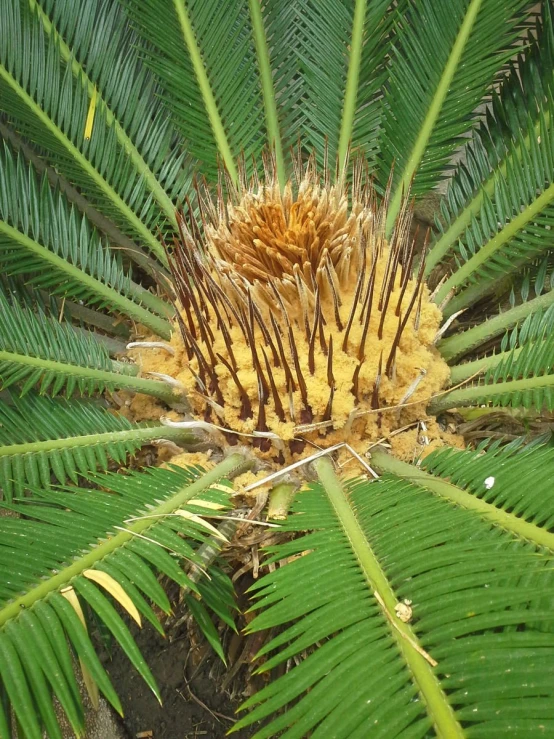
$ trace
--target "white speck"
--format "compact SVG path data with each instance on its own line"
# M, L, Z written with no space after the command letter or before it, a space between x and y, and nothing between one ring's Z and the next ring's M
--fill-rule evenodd
M494 486L495 482L495 477L491 476L489 476L489 477L485 479L484 484L486 489L489 490Z

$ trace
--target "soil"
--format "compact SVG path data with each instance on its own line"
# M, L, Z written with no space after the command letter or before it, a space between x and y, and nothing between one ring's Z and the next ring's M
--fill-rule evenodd
M138 645L158 684L162 699L161 706L145 682L134 669L121 649L115 648L110 657L105 659L105 666L116 688L124 709L123 727L128 737L134 739L222 739L233 725L235 712L245 697L232 688L224 690L221 686L227 672L226 668L218 657L203 644L192 645L190 633L186 633L169 642L146 625L142 630L131 629ZM247 739L253 735L254 729L250 728L233 734L238 739Z

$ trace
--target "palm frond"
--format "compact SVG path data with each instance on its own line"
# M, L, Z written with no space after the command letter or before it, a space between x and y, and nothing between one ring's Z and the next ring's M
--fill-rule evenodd
M511 178L521 171L522 161L535 165L536 160L531 155L531 146L535 150L542 118L549 125L548 102L554 77L554 33L551 0L542 3L542 14L536 21L536 27L528 45L511 65L498 92L494 91L484 119L464 149L462 159L440 205L440 217L436 219L439 232L428 253L425 270L427 274L456 247L460 237L482 213L487 201L494 200L496 186L495 173L505 179L510 168ZM516 182L512 189L519 190ZM534 132L529 136L530 126Z
M91 394L102 389L127 388L169 400L174 396L171 389L166 383L133 376L133 366L110 360L106 347L96 340L91 332L78 332L68 322L60 322L54 318L9 300L0 293L0 389L5 389L15 384L20 385L22 395L37 385L42 395L47 391L54 396L64 390L69 397L76 389L82 394Z
M357 2L337 3L330 0L319 2L305 1L298 4L294 36L285 40L298 60L297 65L300 81L299 98L295 103L302 118L303 144L309 151L312 146L321 158L326 148L331 163L337 158L342 169L350 147L373 160L375 156L376 140L381 110L380 89L383 81L385 60L390 51L390 30L392 14L388 0L375 3Z
M233 179L237 177L236 161L243 154L249 170L251 154L258 154L266 141L263 104L248 4L239 0L228 0L223 14L217 0L190 3L185 0L148 0L144 1L125 0L132 20L145 40L144 52L150 66L162 82L164 100L172 110L175 124L186 138L189 152L203 164L204 174L214 180L217 176L217 167L219 158ZM164 16L165 22L160 24L160 15Z
M524 320L529 316L540 315L554 303L554 289L511 308L482 322L475 326L463 332L459 332L441 341L438 345L440 353L447 361L451 362L492 339L503 334L507 330L511 329Z
M468 362L463 362L452 367L450 380L452 385L456 385L478 374L486 374L486 380L490 381L525 376L534 364L537 370L538 354L545 349L544 345L554 328L554 306L550 306L546 311L537 311L527 316L520 326L516 326L514 330L506 333L502 339L499 352L494 352L490 355ZM548 366L542 358L543 369L548 370Z
M493 406L531 408L540 411L544 409L552 410L554 406L554 344L551 339L554 322L554 305L546 311L530 314L520 327L516 327L510 335L506 334L501 344L501 353L453 367L451 381L453 385L457 385L481 372L485 373L483 378L477 383L441 396L431 406L436 410L471 404L489 404Z
M480 447L474 450L463 450L446 449L433 452L422 461L422 467L435 476L446 478L454 485L462 488L479 499L548 531L552 529L554 521L554 492L551 483L554 466L554 451L549 445L535 446L523 446L520 439L504 447L490 448L485 455Z
M177 229L175 206L183 197L190 184L192 166L182 151L182 143L171 126L163 106L156 99L159 93L152 76L141 62L136 48L139 41L126 21L124 12L118 3L106 0L100 3L83 0L76 2L69 0L41 0L32 3L47 33L56 37L59 52L64 62L71 65L75 77L88 84L90 94L96 88L96 107L105 106L107 125L114 127L118 141L127 153L136 173L143 181L151 203L148 214L140 214L152 231L157 224L164 230L164 221ZM156 214L155 203L161 212Z
M1 518L0 559L6 576L0 586L0 681L8 703L0 708L0 727L6 728L11 707L27 739L42 738L41 722L51 737L61 737L51 702L55 695L78 736L83 732L83 711L73 671L71 651L78 655L83 672L121 714L121 704L94 650L87 626L92 614L105 625L158 698L157 685L125 623L114 606L116 602L141 625L142 616L161 628L149 600L167 614L171 605L153 573L160 571L190 593L199 594L199 588L180 566L181 561L202 564L195 551L210 535L200 516L208 512L205 502L219 505L223 511L229 506L229 495L211 485L240 468L243 458L235 454L205 475L199 468L159 470L122 476L113 474L96 475L92 480L104 489L86 490L77 488L38 490L32 502L2 506L23 514L25 518ZM227 599L221 598L217 606L230 616Z
M78 477L99 470L107 470L111 460L122 464L142 446L160 438L178 441L191 440L190 432L158 425L133 423L123 416L89 401L54 399L30 392L21 398L12 393L0 406L0 488L9 502L14 495L20 496L27 487L49 486L53 478L64 484L68 478L74 483L78 483Z
M548 98L541 107L538 134L535 129L530 115L527 128L520 131L518 140L519 158L513 150L516 145L511 145L512 150L510 158L506 163L506 176L499 171L494 173L494 194L491 199L485 192L479 218L474 218L457 245L458 267L437 293L437 301L441 302L451 290L462 289L447 305L444 312L447 316L471 304L493 291L499 280L529 264L539 256L543 256L550 245L543 239L543 233L551 231L554 221L554 158L554 139L552 121L554 109ZM529 146L525 147L524 132Z
M387 227L390 231L398 213L403 195L409 188L417 196L430 190L448 169L449 161L462 136L471 127L475 109L503 66L513 54L525 14L522 0L485 2L461 0L445 4L425 0L421 2L410 2L407 11L396 18L394 51L389 65L380 162L378 180L384 189L394 166L393 189Z
M270 562L287 562L252 587L258 613L249 626L250 631L280 627L284 629L260 650L265 659L258 671L265 672L289 659L298 663L242 705L253 710L233 727L233 731L286 709L253 735L258 739L279 735L325 737L405 736L424 737L432 730L444 736L503 735L516 719L531 732L541 726L554 727L554 714L549 663L553 654L551 636L534 628L553 629L554 623L550 604L536 596L551 583L551 558L499 529L491 536L491 523L448 503L409 480L413 467L405 464L399 476L388 475L374 482L353 480L343 490L327 461L317 467L321 482L298 496L284 529L297 535L292 541L270 548Z
M39 184L31 165L27 165L21 154L15 156L5 144L0 156L0 266L6 275L26 275L29 283L48 290L51 295L61 294L99 307L123 313L146 325L167 338L169 334L169 323L142 306L141 301L158 308L158 300L141 286L134 283L124 271L120 257L113 254L87 222L73 207L68 207L67 201L59 191L52 191L45 175Z
M1 7L0 86L5 106L18 129L40 147L70 181L75 184L128 234L146 246L163 262L165 258L161 245L153 232L160 218L160 208L153 206L153 196L147 189L145 171L139 170L123 144L118 139L114 118L103 103L91 108L95 88L93 82L81 74L76 78L74 65L64 61L60 40L48 25L45 32L44 17L16 0L9 0ZM133 94L143 104L140 134L146 137L151 112L148 103L153 92L141 78L139 70L137 79L132 81ZM168 168L170 178L181 178L175 191L182 192L190 178L179 173L182 160L171 156L169 162L162 161L166 150L161 146L155 153L159 166ZM155 109L152 114L153 124L159 126L164 113ZM86 129L87 117L95 111L90 137ZM30 48L36 61L32 66L27 63ZM120 21L112 14L117 39ZM128 71L123 74L122 82L131 84ZM136 68L137 61L128 64L131 72ZM92 14L94 9L89 11L90 23L94 23ZM167 135L160 140L167 142Z
M343 166L350 148L362 154L372 163L376 157L377 135L382 109L381 88L384 77L384 62L390 50L389 36L393 14L388 0L368 4L362 0L344 3L301 1L288 4L270 1L262 4L261 20L268 43L268 62L271 67L277 116L285 153L299 142L307 153L315 151L321 163L326 155L332 163L337 158Z

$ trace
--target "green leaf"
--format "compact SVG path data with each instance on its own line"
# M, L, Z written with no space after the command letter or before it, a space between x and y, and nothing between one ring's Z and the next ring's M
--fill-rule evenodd
M116 692L94 649L89 637L88 633L70 603L61 595L54 592L48 600L48 605L52 606L64 628L68 639L80 659L89 671L92 678L98 686L107 700L119 714L123 715L122 707Z
M49 688L39 662L36 658L33 649L27 639L28 635L24 626L16 629L12 624L7 624L5 632L11 639L20 659L34 699L37 705L38 712L45 727L48 736L54 739L61 739L62 735L58 723L52 704Z
M0 265L6 275L25 275L26 281L38 287L50 290L51 294L71 297L98 307L120 312L142 322L166 338L169 334L169 324L143 306L141 302L152 303L153 296L131 280L123 270L120 257L114 255L91 228L86 219L78 214L74 206L70 208L60 192L51 189L46 176L39 183L31 166L26 164L21 154L15 156L5 144L0 154Z
M461 450L447 449L434 452L423 460L422 466L432 474L443 478L447 477L452 484L462 488L478 498L499 508L510 511L512 515L546 529L551 529L554 519L554 492L550 483L554 468L554 450L548 446L522 446L520 440L509 445L491 450L485 454L478 450Z
M140 240L163 262L165 258L163 248L142 215L149 207L149 197L141 174L137 173L128 154L117 138L116 131L108 122L105 106L96 108L90 140L85 138L85 128L92 92L86 79L75 78L72 68L63 63L56 39L47 36L40 18L29 6L13 0L7 0L0 9L0 87L4 105L21 130L40 147L47 150L49 156L62 171L108 214L113 218L123 231ZM26 52L31 48L36 62L29 67Z
M154 678L139 650L128 628L109 601L94 584L82 577L78 577L73 580L73 585L79 594L81 594L93 609L101 620L108 628L135 668L143 678L159 701L162 701Z
M141 2L125 0L131 18L146 42L144 50L151 67L159 78L164 88L164 99L171 109L176 127L187 137L190 153L203 163L205 173L212 179L216 178L218 158L222 161L232 179L237 180L236 161L243 154L249 170L251 154L260 152L265 141L264 120L260 82L256 62L256 54L247 4L241 0L228 0L223 14L216 0L199 3L186 0L148 0ZM162 26L159 22L160 12L168 20Z
M387 233L391 233L405 193L423 194L432 188L442 176L461 137L471 126L473 113L487 90L514 51L519 32L518 26L525 18L525 3L520 0L505 1L459 0L446 4L424 0L409 3L407 13L397 15L394 44L386 87L386 102L378 177L380 185L384 190L394 165L394 180L387 222Z
M440 219L436 219L439 232L426 258L425 274L429 275L435 266L453 250L460 252L457 241L468 230L463 246L469 252L473 239L479 240L478 231L472 227L472 221L479 219L486 205L485 216L490 214L491 206L486 204L494 199L498 180L505 181L509 174L511 182L509 197L519 198L521 189L527 187L528 174L522 171L522 167L541 168L548 166L547 161L536 161L541 126L550 130L550 91L554 78L554 33L551 2L544 2L541 9L542 17L536 22L535 37L511 65L499 91L493 93L492 104L487 109L485 118L464 149L462 159L440 205ZM547 157L549 151L543 147L540 151Z
M269 722L253 734L258 738L280 735L326 737L365 737L369 729L377 736L425 736L430 732L459 736L509 731L514 717L510 696L517 696L517 718L532 732L554 719L554 695L543 670L554 652L550 633L540 633L554 628L551 604L540 596L551 583L552 555L530 545L525 524L514 515L504 514L519 524L507 531L503 524L503 511L488 503L495 515L476 515L475 497L465 491L455 507L441 479L431 487L427 473L380 453L372 453L372 464L381 470L391 458L394 472L374 481L351 480L342 487L327 460L318 463L319 483L295 498L292 516L282 525L293 539L270 547L270 559L282 564L251 587L257 613L247 629L253 632L271 627L280 631L260 652L270 657L258 669L263 672L294 658L293 666L242 705L252 710L231 731L270 717ZM407 600L411 611L404 622L397 616L398 607ZM528 450L528 469L542 461ZM554 499L544 505L554 515ZM467 469L467 460L457 465L460 471ZM502 464L491 459L492 472ZM479 454L483 470L488 456ZM546 531L536 523L530 529Z
M40 311L33 311L9 300L0 293L0 388L5 389L15 384L22 384L20 393L24 394L37 385L41 394L49 390L51 395L57 395L64 389L68 397L76 388L83 394L91 394L98 389L128 388L154 395L163 399L170 399L174 395L172 390L166 383L135 377L128 373L132 367L111 360L105 347L95 339L92 332L77 332L69 322L60 322Z
M478 347L487 343L493 338L502 334L508 329L513 328L529 317L539 316L554 303L554 289L533 299L511 308L463 332L458 333L443 340L438 344L438 349L443 357L450 362Z
M15 648L9 636L4 633L0 633L0 676L7 692L8 697L18 720L26 736L30 739L41 739L42 735L37 719L35 708L24 671Z
M195 469L153 469L146 473L132 472L126 477L111 473L95 474L96 490L87 490L77 487L36 489L34 500L4 507L22 514L19 518L0 518L0 566L5 575L0 585L0 679L7 689L9 701L24 727L26 736L41 736L36 717L38 710L52 736L58 736L51 707L51 694L55 693L75 729L82 724L82 711L67 645L68 641L104 695L120 713L121 707L113 687L95 652L88 633L74 607L61 593L73 590L88 603L103 626L107 628L157 696L154 680L129 631L111 601L91 577L90 571L97 569L110 575L122 588L127 597L160 629L152 608L139 591L163 606L169 606L141 545L148 545L165 555L175 568L175 580L181 584L184 574L177 561L152 542L172 536L195 556L196 542L186 543L167 528L164 523L174 511L187 509L187 500L211 500L215 497L209 486L228 474L244 469L244 459L238 455L233 455L201 477ZM214 628L209 628L207 611L195 601L194 611L209 639L214 640ZM209 537L209 532L199 526L195 533L201 544ZM228 498L218 491L216 497L220 500Z
M8 501L13 495L20 496L26 486L33 487L50 485L52 473L63 484L67 477L77 484L79 475L85 475L99 468L107 469L110 458L124 462L128 454L134 454L143 445L157 438L192 439L190 434L163 426L130 423L126 418L91 402L61 399L53 399L31 392L20 398L11 393L8 403L0 405L0 485Z
M76 79L87 85L89 97L96 91L96 108L105 108L105 126L113 126L118 142L125 151L136 174L144 184L149 204L148 211L141 214L151 228L163 211L164 218L176 230L175 204L182 200L190 184L190 166L175 140L175 136L162 106L156 97L159 92L152 77L144 65L139 64L138 40L125 21L125 16L118 4L103 0L100 4L86 0L34 0L31 4L41 21L45 31L55 42L56 49L65 63L70 65ZM101 125L101 121L95 118L94 125Z
M193 597L187 594L185 601L191 613L194 617L200 629L206 638L211 647L226 665L226 661L220 639L217 631L206 609Z

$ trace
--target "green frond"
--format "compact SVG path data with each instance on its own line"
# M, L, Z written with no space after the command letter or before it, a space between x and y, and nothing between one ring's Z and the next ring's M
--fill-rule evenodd
M551 446L523 446L519 440L506 446L490 450L484 455L481 449L467 450L447 449L433 452L422 461L422 467L432 474L449 480L452 484L462 488L479 499L547 531L552 530L554 519L554 491L551 483L554 472L554 451Z
M163 98L172 111L175 124L186 139L189 152L203 164L203 173L213 180L217 177L218 159L224 164L233 180L237 177L236 162L244 154L247 168L251 169L251 155L257 155L267 142L262 95L248 3L238 0L227 0L224 13L218 0L191 1L187 0L125 0L130 18L145 40L144 54L163 86ZM160 25L160 16L165 19Z
M11 393L7 402L0 403L0 489L9 502L14 495L20 496L26 488L49 486L53 478L63 484L68 479L77 484L79 475L86 475L99 469L106 471L112 460L121 465L142 446L160 438L191 442L191 432L159 425L129 422L125 417L95 403L77 400L54 399L29 392L23 398Z
M68 322L61 322L41 312L22 307L0 293L0 389L5 389L15 384L20 385L22 395L37 386L41 394L48 392L54 396L63 390L69 397L76 389L82 394L89 394L106 389L124 388L146 393L167 400L173 399L173 390L165 383L132 376L133 366L111 361L106 348L96 340L91 332L77 331Z
M396 16L394 49L389 66L386 88L386 102L378 179L384 189L394 166L393 186L387 228L389 233L400 209L401 199L408 190L417 195L427 192L443 177L451 158L463 135L471 127L476 108L504 65L513 54L525 15L524 8L526 3L521 0L483 2L479 0L458 0L449 4L424 1L408 3L408 11Z
M484 373L484 377L475 383L441 396L432 403L431 407L437 412L446 408L475 404L541 410L554 408L554 344L551 339L554 325L554 305L546 311L530 314L519 328L515 328L510 335L506 334L501 344L500 353L453 367L451 381L454 386L480 373Z
M25 275L28 283L49 291L51 295L61 295L84 301L91 305L122 313L146 325L167 339L169 335L169 323L142 306L140 302L151 303L148 291L133 282L123 269L120 256L114 255L75 207L68 207L66 198L58 191L52 191L46 177L39 183L31 166L26 163L21 154L14 156L5 143L0 155L0 267L6 275Z
M241 468L243 458L235 454L204 475L199 468L165 470L159 469L127 475L99 474L91 479L103 489L88 490L76 488L37 490L34 501L3 506L26 517L0 519L0 561L5 575L0 586L0 680L7 695L7 706L0 708L0 726L5 727L11 707L28 739L42 738L41 722L53 737L61 736L51 706L55 695L78 736L83 734L83 712L72 664L71 651L78 655L82 670L121 714L121 707L115 691L94 650L87 627L92 615L102 622L159 699L158 688L128 628L114 605L119 605L140 624L144 617L161 628L150 602L167 614L171 607L154 574L161 572L189 592L199 595L199 589L180 563L201 564L196 549L210 536L200 517L209 510L202 502L217 503L224 510L229 507L229 495L210 486ZM228 602L222 597L217 607L228 612Z
M554 78L554 33L551 0L542 3L542 16L537 19L534 37L511 66L498 92L493 92L492 100L483 120L464 149L462 160L449 184L445 197L441 202L436 224L439 231L427 255L425 272L428 276L435 266L455 249L459 252L458 241L467 229L471 232L472 222L479 219L483 212L491 212L487 202L495 199L496 175L505 181L509 170L514 197L520 189L517 180L524 161L534 167L537 163L536 157L531 157L531 150L537 151L537 140L541 125L550 127L550 107L548 103ZM523 187L528 187L526 176Z
M279 627L282 631L260 650L265 659L258 671L266 672L290 659L294 666L242 705L252 711L233 730L275 715L270 722L253 735L258 739L279 735L347 738L373 736L428 736L430 732L449 737L480 735L503 736L515 722L530 733L554 727L554 706L550 664L553 654L551 632L554 625L550 599L540 597L551 584L552 557L499 528L492 532L490 522L410 481L411 465L404 465L399 476L389 474L377 481L353 480L342 490L331 469L319 468L321 483L298 495L284 529L296 535L292 540L269 549L270 561L282 564L252 587L257 614L249 626L250 631ZM398 618L404 609L406 622Z
M488 373L488 378L492 377L492 381L469 385L441 396L431 402L428 409L430 413L437 414L448 409L479 405L510 407L532 408L538 411L554 409L554 375L551 371L552 367L552 347L546 342L541 342L539 346L533 347L534 360L537 366L537 373L533 373L533 368L519 367L519 373L528 375L517 379L512 379L511 366L516 364L511 356L497 368ZM499 374L498 379L493 379L498 369ZM504 369L504 376L499 373Z
M494 193L492 198L484 193L479 218L474 217L457 246L459 261L456 269L437 294L436 301L441 302L451 290L461 290L446 306L444 315L450 315L492 292L499 280L529 264L549 248L542 234L551 230L554 223L554 131L553 107L550 100L546 100L542 107L537 134L530 119L527 128L520 131L518 142L520 158L512 150L510 159L506 163L506 177L500 172L494 173ZM529 145L525 148L524 131Z
M451 362L492 339L503 334L507 330L511 329L529 316L540 315L554 303L554 289L528 301L524 302L488 319L465 331L452 335L438 343L438 348L441 354L447 361Z
M337 3L331 0L320 2L302 0L296 4L286 4L270 1L262 5L263 22L269 46L269 62L272 70L278 117L285 148L295 147L299 141L305 152L315 151L319 161L323 161L325 148L332 167L337 156L342 167L351 148L373 162L376 156L377 136L382 107L381 92L386 57L390 51L390 32L393 14L388 0L368 4L362 0Z
M510 378L515 379L526 376L531 372L549 371L547 354L550 335L554 329L554 305L544 312L538 311L529 315L523 322L520 327L516 326L514 330L505 334L501 342L500 351L488 356L452 366L450 384L455 386L479 373L487 373L485 381L493 382Z
M356 106L351 124L348 123L350 102L348 85L345 94L341 133L342 148L339 147L339 155L350 139L352 150L366 157L374 169L379 155L379 136L384 109L383 86L387 77L386 65L393 48L392 32L394 20L397 14L405 11L406 3L403 1L392 4L371 2L367 3L363 31L362 46L359 57L359 68L356 94L350 98ZM352 63L350 61L347 86L353 76L351 71ZM356 20L355 16L353 23L355 28Z
M138 171L128 151L118 138L114 120L101 100L96 106L90 138L86 137L86 125L92 99L91 81L84 77L75 77L73 64L66 63L56 34L48 34L43 23L44 17L17 0L9 0L1 5L0 86L4 107L19 130L45 151L49 159L71 183L78 186L108 216L126 233L146 246L164 263L165 254L154 232L160 217L159 206L153 207L153 194L147 190L145 171ZM164 112L149 109L148 102L155 91L142 83L139 70L133 95L138 96L143 106L139 134L146 136L151 111L154 127L159 126ZM178 171L182 159L171 157L169 162L163 162L163 147L155 153L160 168L168 168L170 179L181 177L177 191L182 192L186 184ZM34 64L28 65L28 55L32 49ZM118 82L129 83L128 71ZM113 15L117 40L119 20ZM129 61L128 65L131 72L138 65ZM89 26L93 21L89 10ZM105 32L110 39L110 31L108 27ZM118 54L126 53L118 48ZM167 135L161 139L167 142ZM183 179L188 183L188 175Z
M442 499L465 509L478 516L496 529L503 529L522 543L531 542L538 547L542 547L554 552L554 534L548 528L532 521L528 521L516 514L486 501L459 486L455 485L425 471L421 468L396 459L379 448L371 454L372 463L379 472L386 474L390 473L418 485ZM481 481L484 488L495 485L495 477L490 475ZM516 450L522 445L523 439L517 439L509 449ZM540 443L528 444L528 450L540 448ZM478 450L481 455L488 444L487 439ZM545 506L545 512L550 518L549 497ZM541 455L536 455L533 459L539 460ZM494 449L494 444L488 447Z
M145 211L140 216L153 229L156 222L163 230L164 224L160 217L176 229L175 206L184 196L191 182L191 165L184 155L178 139L161 104L156 99L159 93L154 80L140 60L136 47L139 41L125 21L125 16L119 4L104 0L100 4L89 0L61 0L33 0L32 4L48 34L56 37L59 52L64 62L71 65L74 75L88 85L89 97L96 87L97 107L105 106L107 126L113 126L118 141L127 153L137 175L143 180L150 203L148 215Z
M373 160L376 154L378 128L382 105L380 90L383 81L385 60L391 49L388 33L391 25L390 1L382 0L376 3L356 2L337 3L332 0L318 2L308 1L299 4L300 21L295 46L302 83L301 106L305 145L308 151L311 145L321 157L326 145L331 164L338 157L340 171L344 166L350 147Z

